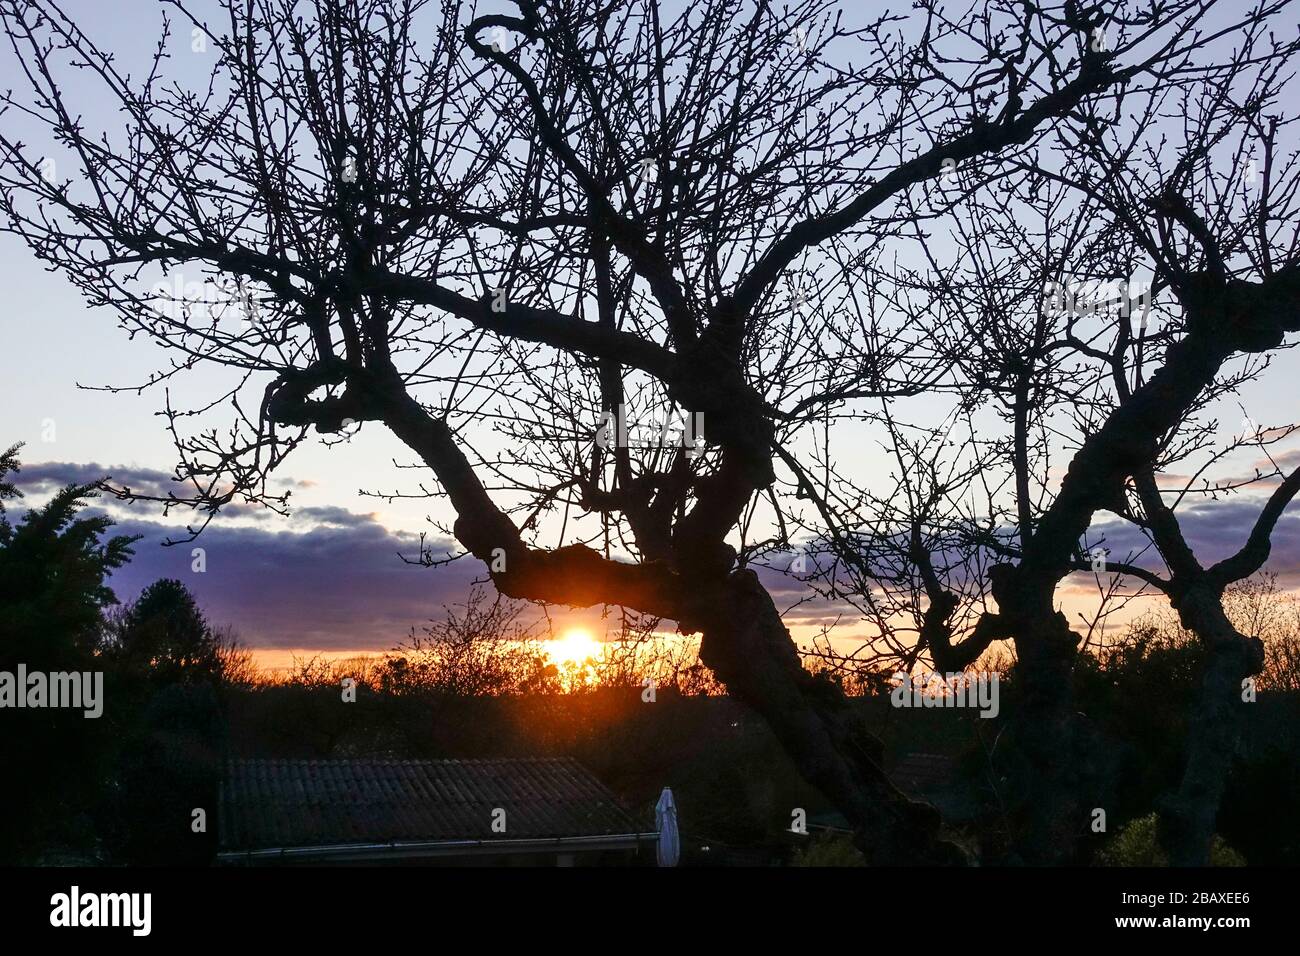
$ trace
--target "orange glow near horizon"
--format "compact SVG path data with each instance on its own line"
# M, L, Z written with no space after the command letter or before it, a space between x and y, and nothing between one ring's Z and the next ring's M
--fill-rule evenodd
M602 653L602 645L587 629L579 627L568 628L560 637L545 642L545 650L551 661L558 665L581 665L590 658L599 658Z
M331 662L356 660L381 661L392 652L377 647L326 648L266 646L253 640L249 642L256 666L270 672L287 671L304 661L316 658ZM557 637L539 642L550 662L563 670L570 666L581 669L588 658L602 659L606 646L585 623L569 623L560 618L555 621ZM1079 627L1081 613L1091 617L1096 611L1096 586L1083 575L1065 581L1058 593L1059 608ZM1144 598L1125 606L1108 618L1104 633L1107 643L1123 632L1129 622L1152 608L1162 606L1152 598ZM849 655L871 638L870 629L859 622L840 624L830 637L832 648ZM797 646L806 650L820 633L820 621L804 622L794 620L788 625ZM658 641L675 642L690 640L671 632L664 632L655 636Z

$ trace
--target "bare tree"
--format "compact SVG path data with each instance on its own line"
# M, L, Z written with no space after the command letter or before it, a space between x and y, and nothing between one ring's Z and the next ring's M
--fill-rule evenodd
M1067 859L1088 818L1087 738L1069 702L1073 659L1088 642L1053 605L1058 585L1074 571L1096 571L1105 597L1114 596L1116 574L1165 594L1212 651L1180 791L1171 806L1178 862L1204 862L1231 749L1241 680L1263 665L1260 643L1233 629L1222 608L1224 589L1261 568L1276 521L1300 485L1300 477L1275 468L1248 476L1244 484L1278 482L1238 554L1203 569L1183 539L1166 496L1223 492L1224 486L1161 487L1156 475L1178 462L1193 461L1199 472L1216 463L1214 409L1267 368L1267 360L1300 325L1296 154L1283 145L1294 119L1282 114L1298 45L1276 40L1268 26L1278 6L1253 9L1225 52L1160 83L1129 83L1114 98L1091 100L1053 129L1051 153L1020 154L993 171L971 169L945 237L917 230L929 268L896 274L891 300L911 315L932 314L935 348L952 355L960 384L949 420L932 427L901 423L889 400L877 414L887 426L896 484L878 494L824 489L819 500L851 505L828 510L826 525L847 528L829 536L833 586L861 594L877 619L911 624L901 641L882 624L883 650L908 665L923 651L942 669L967 668L997 640L1013 639L1028 695L1009 749L1026 757L1023 778L1012 787L1023 859ZM1111 556L1088 530L1101 512L1112 512L1143 528L1150 546ZM1168 576L1156 574L1149 557L1162 555ZM1291 433L1289 424L1271 433L1273 441Z
M225 394L165 411L179 451L178 475L204 520L235 499L285 508L266 479L312 431L343 441L352 428L381 424L409 448L455 510L454 535L507 596L571 605L616 604L661 617L702 635L701 656L730 691L763 715L805 776L844 812L873 860L956 862L932 808L909 801L880 772L879 749L832 683L806 672L772 599L746 564L750 529L780 522L781 496L813 488L794 446L826 409L869 397L927 390L943 366L908 355L908 332L887 315L844 329L825 308L868 254L909 227L909 194L966 162L1010 162L1056 123L1196 71L1208 3L980 5L954 16L930 1L850 27L827 1L696 4L668 19L654 0L553 4L519 0L515 16L417 0L226 0L218 23L172 1L153 64L129 74L51 0L2 0L0 7L23 90L4 98L0 200L8 229L130 330L166 347L172 363L142 385L168 385L193 366L220 364L232 374ZM1091 515L1144 455L1126 447L1136 416L1145 431L1171 428L1195 383L1186 380L1172 397L1129 401L1077 453L1080 465L1022 544L1020 565L991 576L998 634L1012 635L1045 684L1065 682L1075 641L1050 598ZM633 442L599 421L630 407L657 423L678 410L703 427L684 437ZM176 25L215 61L207 85L170 83L164 75ZM201 270L213 289L197 307L148 283L171 267ZM72 100L91 84L119 110L97 130ZM1063 720L1060 692L1043 688L1045 720ZM8 130L22 126L40 141L35 152ZM223 403L234 423L211 425ZM1189 334L1183 353L1206 349Z

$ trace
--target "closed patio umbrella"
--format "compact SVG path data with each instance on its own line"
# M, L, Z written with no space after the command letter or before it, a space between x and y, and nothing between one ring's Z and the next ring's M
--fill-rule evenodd
M671 789L664 788L656 806L655 814L658 833L657 850L657 862L660 867L672 867L677 865L680 853L680 843L676 808Z

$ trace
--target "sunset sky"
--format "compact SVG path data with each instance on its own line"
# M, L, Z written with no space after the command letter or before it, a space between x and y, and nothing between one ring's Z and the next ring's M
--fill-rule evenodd
M409 452L377 424L333 450L317 445L299 450L279 474L280 488L291 492L292 517L234 507L218 518L195 543L164 549L162 539L182 535L188 515L179 510L164 519L157 506L104 503L125 534L142 534L135 560L111 580L120 598L128 600L158 576L178 577L192 589L214 625L232 624L247 643L268 651L265 660L279 662L287 649L346 652L388 650L444 605L463 601L473 580L485 576L482 565L470 558L446 568L427 569L402 562L418 554L420 532L427 532L436 549L450 547L428 520L450 524L451 513L443 501L370 498L360 492L412 491L425 474L393 467L413 460ZM0 446L25 441L19 485L33 505L64 483L109 477L138 491L166 493L175 456L161 417L162 391L110 395L84 387L141 384L157 367L163 353L141 338L131 343L107 311L90 311L66 281L41 269L26 248L10 236L0 236L0 280L7 293L0 320L0 402L7 411ZM156 5L142 2L142 16L123 16L116 4L80 0L67 5L77 22L103 44L128 56L146 54L156 42ZM1211 560L1239 546L1259 507L1247 497L1207 503L1182 518L1189 537ZM1293 417L1300 358L1283 350L1268 373L1239 399L1247 414L1267 426ZM1293 508L1277 528L1270 567L1289 588L1300 584L1300 509ZM221 370L201 369L171 384L173 402L182 408L211 398L224 384ZM799 607L786 619L802 643L846 610L813 601ZM187 36L168 64L178 77L203 78L211 64L190 53ZM798 583L773 572L763 574L780 606L795 605L805 594ZM597 610L561 612L562 627L584 626L597 636L605 631ZM1222 433L1239 432L1242 409L1228 404L1221 411ZM846 643L866 628L849 611L836 631ZM1300 439L1277 448L1279 464L1300 464ZM883 456L865 454L850 467L869 479ZM191 573L191 547L206 551L206 573ZM1254 463L1249 455L1232 459L1225 467L1247 473ZM1066 604L1081 598L1064 588Z

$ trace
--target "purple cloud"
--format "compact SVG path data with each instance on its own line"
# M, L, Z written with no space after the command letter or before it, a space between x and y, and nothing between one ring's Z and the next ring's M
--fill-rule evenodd
M406 563L419 557L419 535L390 531L368 515L348 515L344 509L329 509L332 520L305 532L230 524L218 518L195 541L164 548L161 541L186 537L175 524L119 517L113 533L144 535L135 545L136 557L109 581L121 601L133 600L145 586L161 577L176 577L190 588L213 625L233 625L246 643L263 648L388 649L405 639L410 628L441 614L442 605L463 602L472 581L485 575L483 565L469 557L437 569ZM450 544L439 539L427 543L439 555Z
M164 497L169 491L176 492L180 486L169 473L154 469L123 466L107 467L96 463L40 462L30 464L24 463L14 481L25 494L42 494L51 493L69 484L87 485L110 477L114 486L125 486L140 494Z
M301 507L287 520L253 507L231 506L194 542L162 548L161 541L185 537L178 522L140 519L115 502L100 501L119 522L114 532L141 535L134 560L110 580L120 600L133 600L146 585L161 577L177 577L192 589L213 624L232 624L246 642L256 647L385 650L405 639L410 628L442 614L442 606L463 602L473 580L485 578L484 566L470 557L436 569L407 563L420 555L419 535L386 529L373 515L334 506ZM1179 510L1183 531L1204 565L1235 552L1247 538L1263 504L1257 497L1204 502ZM861 625L857 612L847 603L816 598L806 584L771 567L756 569L792 627L812 627L837 622L850 631ZM138 490L167 490L171 476L156 470L49 462L25 466L19 476L24 491L40 495L72 482L87 483L108 474ZM1266 568L1277 573L1285 587L1300 587L1300 507L1284 512L1273 535L1273 548ZM1118 561L1143 548L1144 540L1133 526L1114 518L1096 523L1088 535L1089 546L1104 545ZM453 543L437 537L427 545L439 555L455 549ZM1159 556L1150 549L1140 563L1159 571ZM195 548L202 548L204 571L195 570Z

